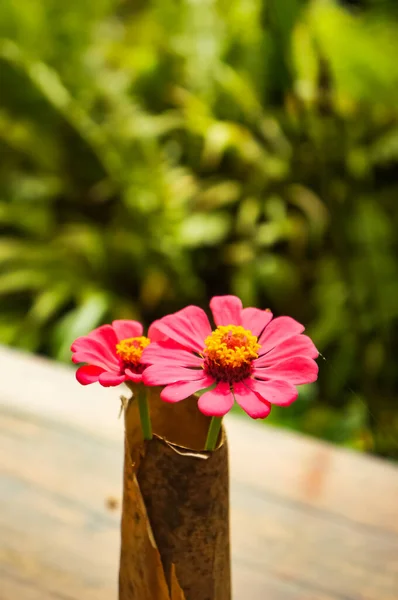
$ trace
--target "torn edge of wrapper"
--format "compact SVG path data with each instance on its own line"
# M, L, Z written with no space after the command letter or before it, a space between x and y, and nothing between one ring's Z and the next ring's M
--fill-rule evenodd
M169 588L158 548L155 540L137 479L128 462L126 466L129 473L125 491L126 495L124 499L125 505L122 522L122 533L124 549L124 553L121 559L121 567L119 585L119 597L125 600L187 600L177 578L174 565L171 566L170 579L170 588Z

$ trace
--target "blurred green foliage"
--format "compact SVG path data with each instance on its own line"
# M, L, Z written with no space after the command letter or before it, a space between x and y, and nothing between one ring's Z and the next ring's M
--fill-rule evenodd
M390 456L398 456L397 366L398 332L397 194L398 190L398 60L397 12L388 1L351 13L341 2L293 0L96 0L18 0L1 0L0 15L0 340L5 343L69 361L69 344L77 336L112 318L138 318L147 322L191 302L206 306L210 295L230 292L239 295L246 305L268 306L277 314L290 314L304 323L323 354L319 384L303 389L301 400L287 410L275 410L269 420L341 443Z

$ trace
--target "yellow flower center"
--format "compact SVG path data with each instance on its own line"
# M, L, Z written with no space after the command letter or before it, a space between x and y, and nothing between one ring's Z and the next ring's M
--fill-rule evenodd
M260 345L257 341L257 337L253 335L251 331L245 329L241 326L229 325L227 326L218 326L206 339L203 354L205 360L204 365L205 371L219 381L235 382L243 380L250 375L252 361L258 357L258 352Z
M134 366L138 366L143 352L144 348L150 344L150 339L144 336L129 338L120 341L116 346L116 352L119 356L122 361L126 364Z

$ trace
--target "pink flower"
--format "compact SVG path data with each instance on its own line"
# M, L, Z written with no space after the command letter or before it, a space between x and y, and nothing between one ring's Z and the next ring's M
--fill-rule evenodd
M206 314L200 307L189 306L176 313L167 316L153 323L152 329L163 335L162 341L154 342L144 350L143 359L148 366L143 373L143 382L148 385L165 386L160 397L167 402L178 402L200 390L213 386L211 390L203 392L198 401L198 408L206 415L218 417L225 415L232 407L235 400L252 418L265 418L270 412L272 404L287 406L298 398L297 385L313 382L317 379L318 367L314 360L318 356L318 352L310 338L302 334L304 327L292 318L285 316L274 318L270 311L253 308L243 308L240 299L234 296L218 296L211 299L210 306L216 327L213 331Z
M72 358L73 363L87 363L76 370L76 379L84 386L98 381L103 387L116 386L127 380L137 383L142 381L142 373L145 367L141 359L144 348L150 344L150 339L142 335L143 327L139 322L131 320L114 320L111 325L104 325L97 328L85 336L80 337L73 342L71 349L73 353ZM154 331L154 339L159 339Z

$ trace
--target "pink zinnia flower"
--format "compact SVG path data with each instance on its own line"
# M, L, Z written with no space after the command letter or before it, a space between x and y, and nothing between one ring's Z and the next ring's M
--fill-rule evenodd
M233 407L234 399L252 418L265 418L270 412L272 403L283 406L291 404L298 396L297 385L313 382L317 379L318 367L314 360L318 356L318 352L310 338L302 334L304 327L292 318L285 316L274 318L270 311L253 308L243 308L240 299L234 296L221 296L212 298L210 305L216 327L213 331L206 314L200 307L189 306L176 313L167 316L153 323L152 328L163 335L163 340L152 344L144 350L143 359L148 366L143 373L143 382L148 385L165 386L160 397L167 402L178 402L197 392L216 384L214 388L203 393L198 400L198 407L205 415L219 417L224 415Z
M142 373L145 367L141 359L143 351L150 343L150 339L142 335L143 327L139 322L131 320L114 320L111 325L104 325L97 328L85 336L80 337L74 341L71 347L73 354L72 359L73 363L87 363L83 366L79 367L76 373L76 379L83 385L99 382L103 387L116 386L127 380L136 383L140 383L142 379ZM154 331L155 339L158 339Z

